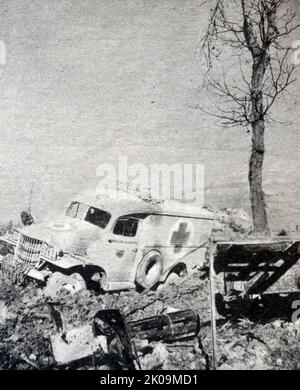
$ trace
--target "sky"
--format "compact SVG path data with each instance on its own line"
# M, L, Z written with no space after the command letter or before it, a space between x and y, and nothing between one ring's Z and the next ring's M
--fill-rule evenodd
M223 130L193 107L208 96L201 83L205 71L193 54L207 23L207 9L200 6L201 0L22 0L3 0L0 7L0 38L6 45L6 63L1 67L0 86L0 221L18 218L20 211L30 204L34 215L38 218L59 212L73 195L97 184L97 166L106 163L118 164L119 156L126 156L129 164L142 163L149 167L151 163L184 163L205 165L206 204L213 207L243 207L249 210L247 175L251 136L242 129ZM289 94L275 108L281 117L294 123L290 126L274 123L268 127L266 133L266 157L264 171L265 188L271 225L276 227L299 223L300 209L299 191L300 173L300 139L298 122L300 94L298 80Z

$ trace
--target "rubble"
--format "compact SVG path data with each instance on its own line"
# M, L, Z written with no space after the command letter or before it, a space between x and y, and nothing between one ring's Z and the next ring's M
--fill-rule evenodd
M54 272L50 277L47 282L46 286L43 291L45 296L53 299L57 296L62 289L68 290L72 294L74 294L80 290L85 288L85 283L82 277L78 274L74 274L71 276L64 275L58 272Z
M164 368L164 365L167 364L167 360L169 356L169 353L165 345L161 343L157 343L152 347L148 348L147 353L144 354L140 359L142 367L145 370L155 370L159 369Z
M179 286L173 285L167 290L157 292L151 291L141 294L135 291L98 295L91 291L80 291L73 295L68 291L63 291L53 299L45 296L32 282L23 288L17 285L0 284L0 299L4 301L8 311L11 315L0 328L0 367L7 369L33 369L33 366L21 359L22 354L31 362L30 355L34 354L36 358L35 364L41 369L57 367L51 348L50 337L58 331L49 313L49 304L53 304L62 309L66 330L92 323L95 313L101 308L119 308L124 314L127 321L139 320L162 313L168 306L189 307L202 313L203 318L207 321L209 317L209 310L207 290L207 283L199 278L200 272L187 279ZM169 351L170 359L168 359L170 367L184 365L185 347L177 347ZM151 346L156 346L154 341Z
M191 309L183 310L169 308L163 313L159 315L146 318L140 320L127 322L121 312L117 309L107 309L101 310L96 313L92 324L88 324L75 328L69 330L65 328L61 312L60 312L51 305L51 316L58 332L50 337L51 347L55 361L59 364L68 364L94 355L99 351L102 355L110 353L111 346L117 340L120 362L125 366L135 368L136 366L141 369L139 358L135 351L144 351L148 355L151 347L147 342L154 341L171 342L176 340L193 338L198 335L200 328L200 321L198 313ZM150 359L160 360L162 350L161 343L157 343L153 349ZM141 343L142 340L147 341L146 346ZM161 365L156 362L155 367ZM136 345L136 339L138 342L138 348ZM165 362L163 357L161 364Z
M203 268L185 278L172 281L157 291L147 290L141 293L134 290L101 294L91 290L72 291L57 289L54 294L48 293L33 283L18 285L0 277L0 369L37 369L70 368L73 362L67 359L63 361L58 359L59 354L53 350L54 334L59 342L63 341L64 331L76 328L83 329L88 324L92 324L95 314L101 309L117 309L122 312L127 323L160 316L164 313L174 313L178 309L192 309L201 314L201 325L199 334L194 334L192 340L153 340L149 337L133 337L141 368L146 369L187 369L204 370L212 368L211 359L212 344L211 335L209 287L207 276L207 270ZM292 299L269 296L260 301L249 304L242 300L232 304L226 313L219 312L217 318L218 347L217 352L217 369L300 369L299 322L291 323ZM245 214L229 210L220 213L214 228L214 237L229 239L240 238L250 235L252 227ZM105 348L103 340L101 346L105 353L97 356L97 362L90 359L83 360L78 367L83 368L96 368L101 370L123 368L118 359L117 350ZM56 316L48 307L55 308L64 315L60 322L52 319ZM86 358L91 354L91 350L87 349ZM71 350L72 360L75 354ZM275 299L281 299L279 303Z
M4 301L0 301L0 325L4 325L6 321L7 317L7 308Z
M0 324L0 368L5 369L49 369L58 367L51 350L50 337L58 331L49 313L49 303L61 309L64 315L63 320L67 329L83 326L91 322L99 308L120 308L128 321L138 320L160 314L170 306L177 308L189 307L201 313L201 325L199 337L191 341L161 342L150 342L146 339L137 339L136 344L142 368L173 369L210 369L211 339L208 284L203 273L198 272L177 285L170 285L167 289L157 292L151 291L141 294L135 291L98 295L90 291L80 291L73 295L66 291L61 292L54 300L45 296L32 283L25 287L0 284L0 299L4 301L9 314L4 324ZM252 319L241 321L241 309L236 309L237 317L231 315L229 320L218 317L218 369L247 368L273 368L277 369L300 368L299 325L290 323L290 314L282 318L272 316L275 314L270 312L267 318L260 317L261 324ZM99 360L98 369L111 369L115 360ZM93 368L93 363L89 361L82 363L83 368ZM262 310L266 315L269 310Z
M53 352L53 356L57 364L62 365L69 364L77 360L83 359L91 356L99 350L103 351L107 353L107 344L105 336L94 337L93 331L91 325L85 325L78 328L67 331L63 330L61 333L50 336L51 348Z
M252 221L250 217L244 210L238 209L234 209L226 208L228 209L218 210L214 211L215 219L213 227L212 238L215 240L234 240L244 238L252 233L253 229Z

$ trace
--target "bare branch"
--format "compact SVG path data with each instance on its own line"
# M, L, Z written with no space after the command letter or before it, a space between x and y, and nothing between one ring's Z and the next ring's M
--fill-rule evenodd
M208 27L205 35L199 44L203 56L206 60L209 74L213 67L214 59L220 60L223 47L228 46L237 54L238 60L240 82L229 86L224 74L221 82L211 76L206 83L207 91L218 99L218 107L215 111L215 116L223 123L231 120L233 125L248 125L260 119L269 121L271 109L278 99L296 79L292 77L296 67L289 64L288 55L290 49L284 46L284 38L300 26L295 23L296 13L288 7L290 0L215 0L212 8L210 2L203 2L211 7ZM248 67L249 71L249 81L244 70ZM209 111L209 115L214 114Z

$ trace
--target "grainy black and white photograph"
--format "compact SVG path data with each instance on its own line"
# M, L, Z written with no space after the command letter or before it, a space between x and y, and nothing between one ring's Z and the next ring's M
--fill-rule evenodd
M198 384L203 370L300 370L300 87L300 0L1 0L0 5L0 371L97 371L97 383L135 386L135 371L148 372L141 380L144 384Z

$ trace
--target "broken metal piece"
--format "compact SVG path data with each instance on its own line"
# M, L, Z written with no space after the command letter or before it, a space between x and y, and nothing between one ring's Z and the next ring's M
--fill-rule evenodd
M106 337L104 336L94 337L93 327L90 325L84 325L84 326L70 330L59 333L55 335L50 336L51 345L54 358L56 362L61 365L69 364L75 361L93 356L96 351L100 350L107 351Z
M61 311L57 308L55 304L49 303L48 304L51 318L56 328L57 333L58 332L62 332L65 329L63 317Z
M25 272L25 275L39 281L44 282L45 282L45 275L44 273L40 271L35 268L32 268Z
M97 312L94 318L94 330L96 335L102 334L109 331L109 329L107 329L107 325L112 328L115 334L116 335L110 334L110 338L114 338L115 335L117 336L123 348L122 347L121 355L122 353L121 359L124 363L125 366L129 369L136 369L135 362L137 363L139 370L141 368L137 354L129 333L128 326L121 312L117 309L107 309L105 310L101 310Z
M113 309L100 310L95 314L93 325L86 325L70 330L65 330L63 318L60 311L51 304L50 312L58 333L50 337L52 349L55 361L59 364L68 364L81 359L93 356L96 352L101 351L106 354L109 353L117 354L121 365L129 369L141 369L141 367L134 340L134 336L151 341L170 341L187 339L198 335L200 328L200 319L197 312L190 309L173 311L136 321L127 322L119 310Z
M160 340L165 341L171 341L190 338L198 335L200 328L200 319L198 314L195 310L187 309L185 310L179 310L135 321L129 322L128 324L131 334L136 335L140 338L146 338L150 341L156 341Z
M108 352L106 336L95 337L93 326L88 324L80 327L69 330L66 329L62 313L58 306L49 302L48 305L50 312L51 318L56 328L57 334L50 336L50 339L52 351L56 363L63 365L71 363L77 360L83 359L91 356L100 349L106 353Z

